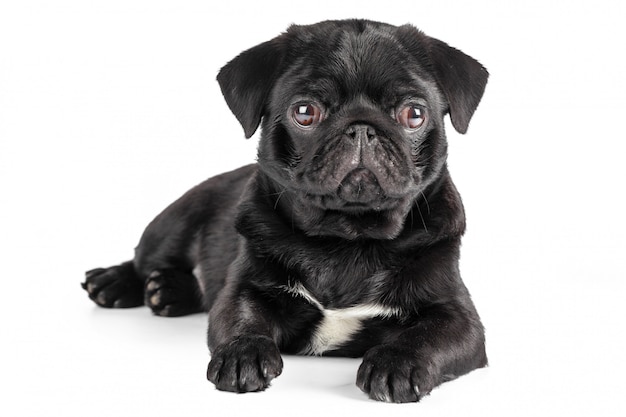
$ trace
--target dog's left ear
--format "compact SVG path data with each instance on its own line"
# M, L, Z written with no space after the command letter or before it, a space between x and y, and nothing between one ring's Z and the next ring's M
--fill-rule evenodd
M430 43L429 52L436 78L448 101L451 121L455 129L460 133L466 133L471 118L483 95L489 75L487 70L475 59L437 39L429 38Z
M428 63L438 84L447 100L452 124L459 133L466 133L471 118L483 95L489 74L487 70L475 59L437 39L429 37L410 25L405 25L399 28L399 33L419 61Z
M225 65L220 71L217 77L222 93L229 107L244 129L245 137L250 138L255 132L261 122L268 96L280 72L284 58L283 35L245 51Z

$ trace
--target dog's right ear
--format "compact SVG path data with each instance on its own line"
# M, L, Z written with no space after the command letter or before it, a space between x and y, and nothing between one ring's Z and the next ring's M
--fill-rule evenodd
M246 138L250 138L255 132L259 125L264 114L268 96L276 80L281 73L286 49L284 35L278 37L245 51L225 65L220 71L217 77L222 93L230 109L243 127Z

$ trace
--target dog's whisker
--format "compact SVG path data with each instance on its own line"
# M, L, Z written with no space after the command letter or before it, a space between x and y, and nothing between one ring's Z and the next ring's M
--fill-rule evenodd
M275 193L273 194L278 196L277 197L274 206L274 210L276 210L278 206L280 200L283 195L283 194L288 190L284 189L283 190L277 193Z
M430 207L430 206L427 199L425 194L424 194L423 190L420 190L420 192L423 198L425 203L426 203L427 210L427 214L429 215L431 214Z
M421 219L423 227L428 234L428 229L424 218L422 214L421 210L418 202L415 206L417 209Z

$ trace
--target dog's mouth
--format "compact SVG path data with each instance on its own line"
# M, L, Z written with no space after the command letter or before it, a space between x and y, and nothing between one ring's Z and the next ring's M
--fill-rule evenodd
M378 199L383 195L383 191L374 173L365 168L356 168L347 174L337 189L337 196L350 205L366 205Z
M324 193L307 193L301 195L301 207L306 207L302 213L307 213L299 218L301 222L299 226L310 236L332 236L344 238L349 240L359 238L390 239L398 235L402 229L412 198L411 193L404 193L397 195L387 194L375 178L374 174L359 169L349 173L336 189L332 192Z
M345 212L349 214L360 214L366 212L380 212L393 209L396 207L401 200L399 199L383 198L367 203L346 201L334 195L314 195L308 194L305 198L315 206L321 209L326 210Z
M341 181L334 191L326 193L305 193L304 198L319 208L325 210L340 211L353 214L360 214L366 212L379 212L395 208L400 201L403 195L393 196L386 192L380 184L375 174L366 168L359 167L349 172Z
M302 202L319 209L337 214L362 215L369 213L374 214L392 210L405 203L415 188L416 180L412 167L413 162L404 138L390 139L390 134L384 135L370 124L350 124L338 135L328 137L306 153L306 157L300 160L293 173L293 182Z
M416 195L416 180L410 175L402 175L402 169L396 164L382 164L367 166L358 163L346 169L331 169L326 171L324 175L319 175L319 171L312 171L313 175L302 175L304 186L298 188L298 204L292 209L298 213L295 217L299 227L311 236L332 236L350 240L359 238L376 239L390 239L398 235L402 230L406 216Z

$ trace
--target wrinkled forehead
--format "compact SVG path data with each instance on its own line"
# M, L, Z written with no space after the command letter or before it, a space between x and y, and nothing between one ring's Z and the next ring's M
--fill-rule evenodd
M423 63L418 62L396 38L389 31L376 28L360 32L340 31L330 34L309 34L305 40L300 40L298 45L294 50L294 63L286 73L283 81L289 85L289 89L305 96L312 96L332 101L346 100L353 96L366 96L378 103L394 105L386 102L394 101L403 96L418 96L425 99L436 99L436 87L433 79L427 72Z

